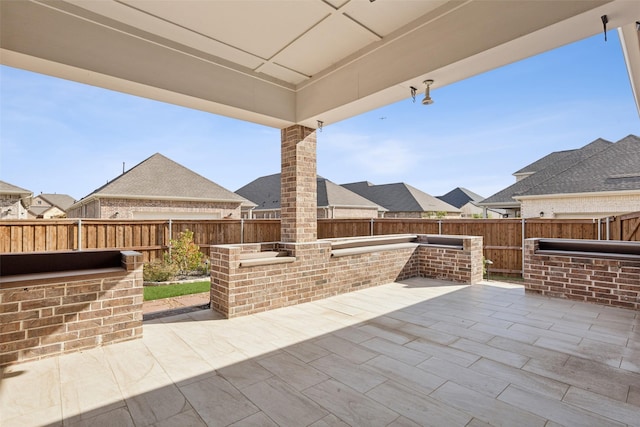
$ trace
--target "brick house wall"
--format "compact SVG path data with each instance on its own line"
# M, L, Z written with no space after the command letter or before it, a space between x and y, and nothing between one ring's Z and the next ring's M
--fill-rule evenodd
M317 219L336 219L375 218L379 217L377 208L345 208L341 207L331 208L319 207L317 210ZM253 218L258 219L263 219L280 218L280 211L276 209L271 210L253 210Z
M125 252L122 256L122 268L117 271L106 271L94 270L76 275L52 274L29 275L25 280L0 281L0 366L25 361L92 348L103 345L142 337L142 315L143 287L141 254L133 252Z
M67 218L100 218L99 208L100 204L98 200L94 199L94 200L88 202L69 209L67 212Z
M116 218L120 219L161 218L197 218L218 219L228 217L239 219L241 212L240 203L182 201L166 200L122 199L103 198L98 200L96 199L86 204L69 211L68 216L72 218Z
M640 192L635 193L619 194L595 194L591 196L580 195L580 196L563 195L562 197L551 197L529 198L521 200L521 216L525 218L540 217L540 212L544 212L544 218L595 218L618 214L638 211L640 204Z
M21 196L3 194L0 194L0 220L28 219L28 211L23 205Z
M548 296L634 309L640 309L640 261L570 255L563 256L535 253L539 248L539 239L525 239L525 245L524 272L525 290Z

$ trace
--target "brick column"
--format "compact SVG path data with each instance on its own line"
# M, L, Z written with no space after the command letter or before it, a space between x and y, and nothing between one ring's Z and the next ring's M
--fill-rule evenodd
M316 130L299 125L295 125L281 130L281 242L296 243L313 242L317 240L317 194L316 149Z

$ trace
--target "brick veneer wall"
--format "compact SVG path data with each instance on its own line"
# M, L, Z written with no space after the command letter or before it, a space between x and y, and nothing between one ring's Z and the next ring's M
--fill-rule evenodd
M57 274L42 274L25 276L25 280L0 283L0 366L16 362L29 360L91 348L98 346L142 337L142 304L143 300L142 255L136 252L122 252L122 269L92 270L73 275Z
M463 238L463 251L453 250L436 246L423 245L417 255L420 265L420 276L430 278L442 279L465 283L479 283L483 278L483 266L482 262L483 240L481 237L472 237L471 236ZM478 261L478 253L480 257Z
M640 261L568 255L535 254L539 247L539 239L526 239L525 244L524 270L525 290L539 293L543 295L634 309L640 309Z
M640 202L640 192L630 192L626 194L593 194L588 196L580 195L563 195L562 198L541 196L536 198L528 198L521 201L521 214L523 218L538 217L540 212L544 212L544 218L596 218L608 215L617 215L621 212L634 212L638 210L638 206Z
M279 243L271 249L284 250L297 259L293 263L240 267L240 254L265 249L259 245L221 245L211 247L211 307L230 318L320 299L348 292L418 276L436 277L448 280L457 280L467 283L476 283L482 280L482 237L471 237L469 245L462 250L450 249L439 249L437 255L426 245L418 245L396 249L379 249L372 252L336 257L331 257L331 242L319 241L311 243ZM427 267L426 259L432 256L446 260L447 269L443 268L436 275L422 270ZM453 264L460 261L460 273ZM454 252L461 256L448 256ZM468 250L473 252L460 255ZM471 261L471 267L466 263Z
M201 217L206 214L212 219L220 219L229 215L233 218L240 218L241 208L239 202L217 202L174 200L155 200L102 198L98 201L93 201L69 211L68 218L109 218L132 219L145 214L157 215L162 214L169 218L173 212L176 216L193 214Z
M316 161L316 131L298 124L281 130L281 241L286 242L314 242L317 238L317 184Z

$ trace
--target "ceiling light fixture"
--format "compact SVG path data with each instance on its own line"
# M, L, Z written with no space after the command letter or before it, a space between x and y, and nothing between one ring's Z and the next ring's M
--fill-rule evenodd
M322 131L324 122L323 121L317 120L317 128L321 133Z
M434 102L430 96L430 85L434 83L434 80L430 79L428 79L423 82L426 86L425 92L425 96L421 103L424 105L429 105L434 103L432 102Z

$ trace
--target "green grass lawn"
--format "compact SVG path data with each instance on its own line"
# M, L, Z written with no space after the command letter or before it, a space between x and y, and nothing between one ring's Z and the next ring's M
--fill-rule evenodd
M201 282L185 283L179 284L155 286L147 286L143 288L144 300L147 301L154 300L198 293L206 292L210 292L210 281L203 281Z

